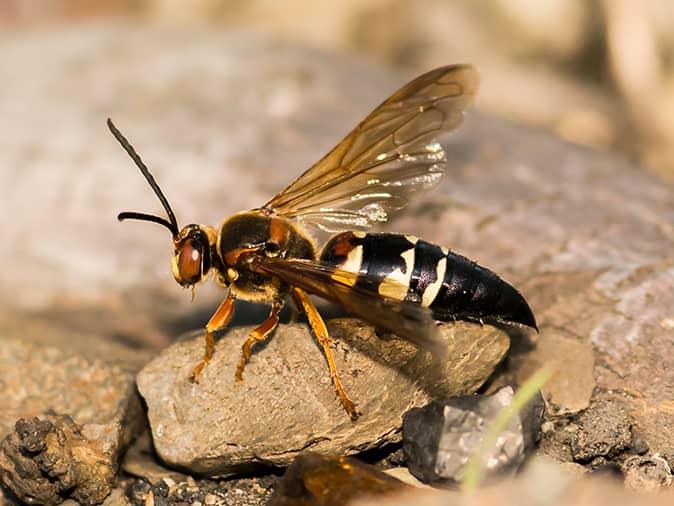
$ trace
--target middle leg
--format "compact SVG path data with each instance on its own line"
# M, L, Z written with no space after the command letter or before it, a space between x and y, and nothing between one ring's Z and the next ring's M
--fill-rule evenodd
M242 347L242 352L240 360L236 370L235 377L237 381L242 381L242 376L244 368L250 357L252 350L252 346L256 343L265 340L273 331L278 326L279 320L279 315L283 306L283 299L274 299L268 318L250 333L248 338L244 343Z
M195 383L199 383L199 376L212 357L215 349L215 342L214 333L225 328L231 320L234 310L235 298L230 290L227 297L219 307L206 325L205 344L205 351L202 359L194 369L191 375L191 381Z

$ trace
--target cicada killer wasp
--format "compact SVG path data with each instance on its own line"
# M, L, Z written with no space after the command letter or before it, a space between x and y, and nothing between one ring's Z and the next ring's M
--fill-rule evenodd
M109 119L108 128L137 165L165 209L167 218L136 212L121 212L118 220L133 219L159 223L171 231L174 250L172 269L176 281L184 287L192 287L213 272L215 281L229 292L205 327L205 354L191 375L195 382L214 353L214 333L229 325L237 298L271 305L269 317L251 332L243 347L235 376L240 381L254 344L267 339L279 323L279 315L288 297L306 317L323 352L341 405L354 420L359 413L344 389L332 355L327 328L309 295L315 295L342 306L345 311L435 353L442 353L443 343L437 336L436 320L463 319L500 322L536 328L535 316L523 296L513 287L490 270L450 250L408 235L364 232L373 225L387 222L391 213L405 207L411 194L437 186L447 166L447 156L435 137L459 126L476 93L479 79L476 70L470 64L439 67L412 80L378 106L333 149L295 181L261 207L235 214L216 227L194 224L179 228L174 212L144 162ZM309 230L336 232L319 250Z

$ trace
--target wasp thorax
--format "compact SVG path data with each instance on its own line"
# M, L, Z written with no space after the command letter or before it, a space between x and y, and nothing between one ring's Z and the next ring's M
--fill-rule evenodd
M210 269L211 263L210 244L208 234L198 225L192 224L183 228L174 240L175 247L172 269L176 281L183 286L188 286L196 284L203 279Z

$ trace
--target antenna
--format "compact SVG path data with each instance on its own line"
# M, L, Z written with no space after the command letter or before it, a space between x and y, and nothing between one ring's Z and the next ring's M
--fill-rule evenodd
M176 218L165 196L147 167L133 147L120 131L119 131L110 118L107 121L108 128L119 143L131 158L139 169L160 201L167 213L169 220L156 216L144 213L132 212L123 212L118 215L118 220L132 219L157 223L166 226L172 233L174 237L179 234L179 230Z

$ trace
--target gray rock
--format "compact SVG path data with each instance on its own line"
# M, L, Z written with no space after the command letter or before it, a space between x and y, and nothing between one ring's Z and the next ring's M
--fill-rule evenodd
M413 475L425 482L444 481L458 483L462 481L469 461L479 449L481 441L502 409L511 403L513 396L512 387L505 387L490 396L478 395L461 397L443 402L433 402L423 407L410 410L403 418L403 449L408 467ZM512 418L492 449L485 455L484 474L492 476L515 470L524 460L527 451L538 437L543 411L540 400L535 398L530 407L522 411L523 417L517 416Z
M138 437L125 453L121 464L121 468L126 474L140 478L150 483L157 483L164 480L168 480L174 483L185 481L187 476L174 470L164 467L157 461L156 454L153 447L149 430Z
M242 384L234 382L234 372L240 356L240 348L250 328L233 328L219 340L213 360L204 371L198 385L189 381L190 373L203 354L203 339L200 332L166 349L138 374L138 387L146 402L156 451L167 464L196 473L225 476L261 465L287 465L303 450L334 454L352 454L400 441L401 416L412 407L422 405L434 397L446 397L475 391L491 373L508 349L508 335L491 327L465 323L442 326L442 332L448 344L448 361L443 363L397 338L381 339L371 327L356 319L330 320L328 328L336 343L334 355L346 389L362 414L356 423L351 421L337 400L322 353L304 324L283 324L269 342L258 349L247 366Z
M57 504L70 495L87 504L100 503L110 491L115 478L120 457L131 439L143 425L141 405L134 384L134 372L143 354L136 351L136 362L123 353L116 353L108 346L101 346L94 340L90 342L89 353L105 356L105 360L87 358L77 348L77 338L72 341L54 339L50 347L39 341L2 336L0 340L0 437L4 439L0 447L0 478L16 495L26 501L30 498L44 504Z

